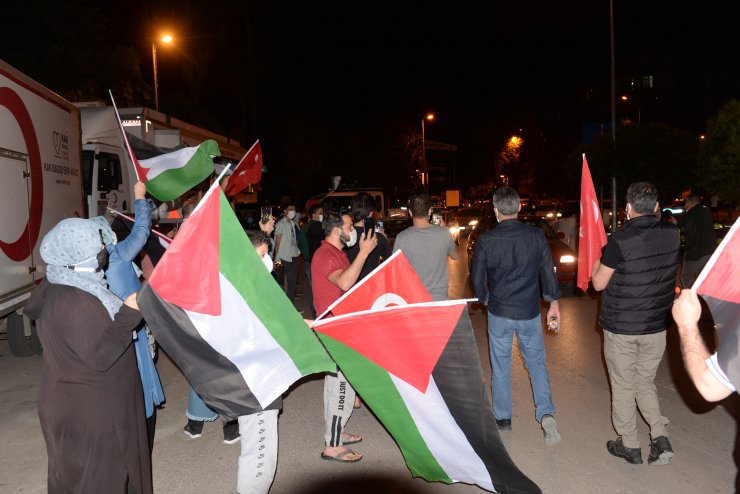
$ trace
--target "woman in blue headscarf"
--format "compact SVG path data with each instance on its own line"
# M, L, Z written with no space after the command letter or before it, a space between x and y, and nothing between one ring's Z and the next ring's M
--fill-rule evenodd
M36 323L43 349L44 369L39 391L38 412L48 454L48 491L86 493L121 492L152 493L152 480L142 391L132 344L132 331L141 321L134 293L123 301L109 291L103 274L107 258L101 231L93 221L74 218L61 221L43 239L40 249L41 257L47 264L46 277L31 295L25 311Z

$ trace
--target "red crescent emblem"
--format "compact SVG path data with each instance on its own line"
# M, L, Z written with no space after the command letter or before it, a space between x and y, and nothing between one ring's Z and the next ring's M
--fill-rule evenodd
M24 230L16 241L9 243L0 240L0 248L11 260L21 261L30 256L33 247L38 239L43 208L43 186L42 167L38 143L32 120L23 102L16 92L9 88L3 86L0 90L0 106L8 109L17 122L22 133L26 145L31 175L31 196L29 218Z

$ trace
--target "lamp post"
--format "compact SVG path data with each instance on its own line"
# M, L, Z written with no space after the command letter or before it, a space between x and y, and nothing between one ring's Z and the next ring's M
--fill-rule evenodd
M154 83L155 105L155 110L158 111L158 87L157 64L157 54L156 45L157 41L156 40L152 42L152 51L153 69ZM173 39L171 35L163 35L160 39L161 42L166 44L171 43Z
M425 117L421 119L422 143L422 160L425 164L426 161L425 150L425 120L432 121L435 119L435 115L431 113L427 113ZM429 188L429 176L428 171L424 171L424 168L422 168L422 185L424 185L424 189L428 194Z

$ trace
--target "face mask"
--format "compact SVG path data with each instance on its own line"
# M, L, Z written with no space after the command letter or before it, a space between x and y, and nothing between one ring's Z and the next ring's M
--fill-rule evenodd
M353 229L349 235L349 237L350 237L348 241L345 241L345 246L350 247L354 246L357 242L357 230Z
M273 262L272 258L268 255L264 255L261 259L266 268L267 268L268 272L272 272L273 268Z
M108 253L106 249L102 249L95 257L97 264L96 268L79 266L79 265L84 264L93 259L94 258L90 258L85 260L75 265L67 265L66 267L74 271L81 272L99 272L103 271L107 268L108 262Z
M287 217L292 220L295 218L296 214L297 213L293 210L287 213Z
M323 221L323 214L320 214L318 217L318 221L321 222Z

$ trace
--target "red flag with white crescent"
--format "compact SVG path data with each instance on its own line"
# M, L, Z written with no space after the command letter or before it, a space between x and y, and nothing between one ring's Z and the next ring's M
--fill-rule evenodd
M327 309L326 313L331 312L334 316L372 309L378 309L388 306L428 302L432 301L431 296L401 250L392 255L369 275L355 285ZM323 314L316 319L321 319Z
M607 241L600 209L585 154L583 155L580 206L580 219L577 286L582 290L587 290L590 279L591 280L593 268L595 261L601 258L601 250Z
M258 139L240 161L230 176L224 192L227 197L235 195L239 193L251 184L258 183L261 179L263 164L261 145Z

